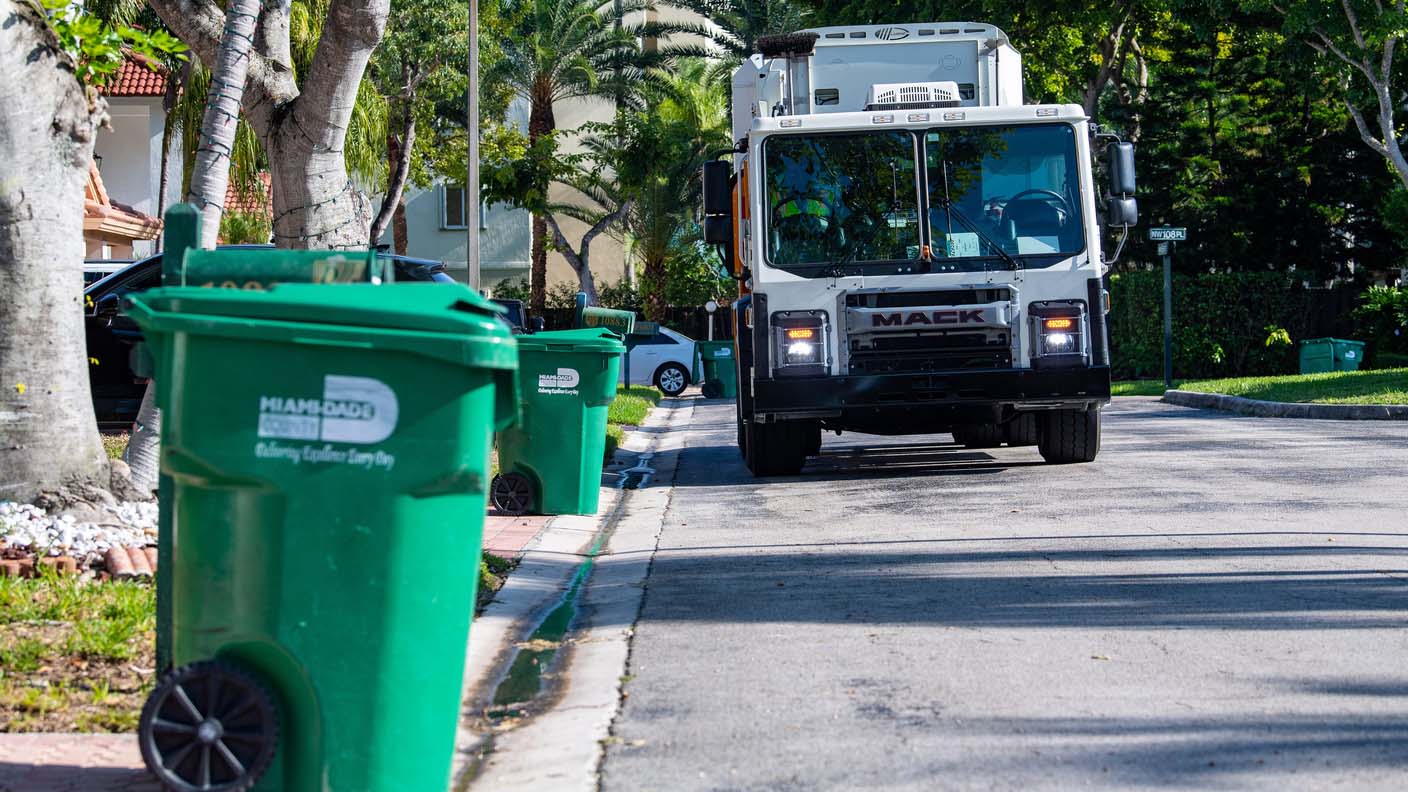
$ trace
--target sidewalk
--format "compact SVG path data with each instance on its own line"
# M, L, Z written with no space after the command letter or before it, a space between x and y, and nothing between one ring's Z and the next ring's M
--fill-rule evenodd
M147 772L141 759L135 734L105 734L23 733L19 734L0 734L0 792L160 792L161 788ZM516 517L491 513L485 520L483 551L513 560L521 559L527 545L535 539L553 518L545 516Z

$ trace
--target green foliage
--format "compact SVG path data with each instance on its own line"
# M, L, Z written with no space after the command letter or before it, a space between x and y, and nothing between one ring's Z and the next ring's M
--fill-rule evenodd
M236 212L224 212L221 217L219 235L225 244L264 244L270 242L272 235L272 223L269 217L261 213Z
M1270 342L1268 327L1285 331L1287 341L1302 338L1308 330L1316 302L1314 293L1288 274L1268 272L1175 274L1173 282L1173 352L1175 375L1182 378L1291 373L1298 368L1295 345ZM1118 379L1162 376L1162 275L1154 270L1117 274L1111 277L1112 308L1108 318L1113 376Z
M1366 359L1371 363L1387 355L1408 354L1408 288L1373 286L1364 293L1362 304L1352 313L1358 324L1356 337L1366 342Z
M164 29L142 30L123 24L110 24L72 0L38 0L59 40L60 47L74 59L78 79L87 86L102 87L118 72L124 59L124 49L145 58L149 68L156 70L161 59L186 60L187 47Z
M608 424L632 426L639 425L645 418L651 408L660 402L662 395L656 388L641 386L633 386L629 387L619 386L617 395L608 408Z
M1265 341L1265 347L1282 346L1291 346L1292 342L1289 333L1285 328L1272 325L1268 325L1264 328L1267 334Z
M602 307L639 312L642 310L643 303L642 296L639 290L623 277L615 283L598 287L598 302Z

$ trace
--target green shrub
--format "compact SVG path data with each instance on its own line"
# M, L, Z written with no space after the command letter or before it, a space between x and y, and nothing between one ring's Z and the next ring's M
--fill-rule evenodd
M1173 274L1173 364L1176 377L1189 378L1290 374L1297 371L1297 345L1286 341L1298 341L1314 330L1314 315L1325 302L1326 291L1306 289L1291 273L1263 272L1233 272L1229 273ZM1163 361L1162 308L1162 272L1138 271L1110 276L1112 305L1109 317L1109 337L1113 375L1117 379L1161 378Z
M1383 364L1385 355L1390 361L1399 355L1408 354L1408 288L1372 286L1363 294L1363 303L1352 313L1358 324L1356 336L1366 342L1366 362Z
M224 244L268 244L272 238L272 228L271 219L261 213L232 212L223 213L221 217L219 235Z

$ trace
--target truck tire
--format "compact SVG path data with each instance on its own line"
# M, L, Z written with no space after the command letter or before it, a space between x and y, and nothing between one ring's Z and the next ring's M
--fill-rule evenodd
M1010 447L1034 446L1039 444L1039 427L1036 413L1022 413L1004 425L1005 435L1005 440Z
M745 423L746 440L745 459L750 472L756 477L765 477L794 475L800 472L806 461L808 423L800 422L782 422L760 423L750 421Z
M1096 409L1086 410L1061 410L1044 413L1039 424L1038 450L1046 462L1052 464L1085 463L1093 461L1099 452L1100 440L1100 412Z
M747 422L745 422L740 413L736 416L737 430L737 444L740 456L747 460Z
M1005 438L1004 427L996 424L977 424L953 428L953 435L956 442L970 449L980 449L995 448L1001 445Z
M806 441L806 454L808 457L820 455L822 444L823 432L820 425L816 424L807 430Z

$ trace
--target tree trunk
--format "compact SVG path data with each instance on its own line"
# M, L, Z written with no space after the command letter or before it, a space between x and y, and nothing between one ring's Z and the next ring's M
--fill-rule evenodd
M233 150L261 0L227 0L226 21L216 61L212 69L210 87L202 120L201 137L196 149L196 161L187 200L195 204L201 212L201 245L209 249L216 245L229 179L230 155Z
M399 255L407 255L408 245L408 230L406 210L406 201L403 193L397 205L392 224L394 252Z
M191 61L186 61L179 77L173 74L168 74L167 86L162 105L164 115L161 145L159 184L157 200L157 217L164 220L169 182L170 153L176 126L175 110L177 101L192 68ZM155 252L161 252L163 248L163 235L159 235L155 241Z
M122 456L123 461L129 466L131 484L145 493L157 491L160 468L160 435L161 415L155 404L155 384L149 381L145 389L133 430Z
M410 168L416 129L412 95L398 102L401 108L403 119L401 134L399 140L388 131L387 140L388 161L390 172L387 190L379 211L371 226L370 245L377 245L387 225L401 206Z
M546 266L547 252L546 248L547 228L547 221L541 214L532 215L531 232L530 307L535 314L540 314L546 307Z
M73 64L34 5L22 1L0 0L0 127L0 292L7 306L0 314L0 500L30 501L39 491L81 481L108 486L106 457L99 440L89 385L83 315L83 199L97 127L106 117L105 102L87 92L75 76Z
M530 309L535 313L540 313L546 308L547 255L548 220L536 212L532 219L531 230ZM551 86L544 81L540 81L533 86L528 127L530 147L543 136L555 130L555 119L553 109ZM543 185L545 192L549 185Z
M665 290L666 282L665 266L663 256L653 256L645 260L642 275L642 290L646 296L644 310L647 319L653 321L661 321L664 317L666 306Z
M371 219L370 203L350 180L343 157L346 135L368 58L382 37L391 0L342 0L329 4L312 63L302 76L302 88L294 81L288 33L290 4L285 0L264 4L256 38L256 51L250 61L243 103L245 115L262 144L271 169L274 237L277 246L288 248L357 248L366 246ZM165 23L207 64L217 61L224 16L214 0L148 0Z

